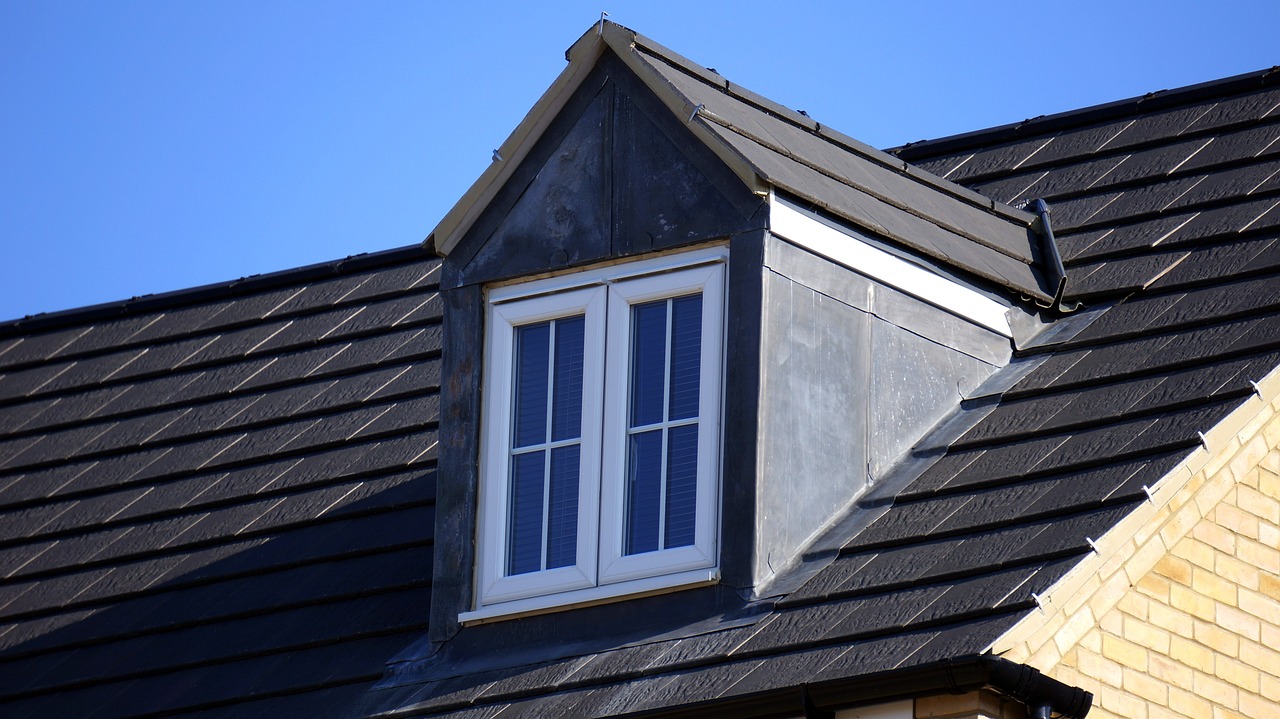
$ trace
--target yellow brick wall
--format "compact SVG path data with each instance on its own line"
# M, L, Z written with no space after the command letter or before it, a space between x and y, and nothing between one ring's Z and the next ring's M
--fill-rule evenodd
M1096 695L1090 718L1171 719L1175 717L1280 719L1280 370L1260 384L1263 391L1207 435L1206 446L1158 485L1151 500L1098 542L1098 551L1046 595L1044 607L1005 635L991 649L1011 660L1024 662L1061 681L1087 689Z

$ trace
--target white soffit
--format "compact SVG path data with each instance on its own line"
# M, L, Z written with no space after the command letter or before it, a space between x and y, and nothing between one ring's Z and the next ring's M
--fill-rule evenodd
M775 199L771 197L770 228L774 234L839 264L970 321L1010 338L1014 336L1007 314L1008 307L989 297L829 226Z

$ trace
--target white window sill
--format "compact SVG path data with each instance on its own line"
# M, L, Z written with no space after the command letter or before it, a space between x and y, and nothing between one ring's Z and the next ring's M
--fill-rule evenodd
M646 578L494 604L459 614L459 622L465 626L565 610L599 604L623 598L631 599L713 584L719 581L719 570L706 568Z

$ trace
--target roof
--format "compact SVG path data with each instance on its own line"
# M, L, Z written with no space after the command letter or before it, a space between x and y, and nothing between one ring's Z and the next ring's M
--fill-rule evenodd
M165 296L40 317L0 326L0 674L0 713L9 716L245 716L323 714L336 703L348 704L381 675L383 662L422 631L430 595L440 314L436 285L439 261L415 247Z
M1056 279L1041 257L1037 218L911 166L736 85L628 28L603 20L566 52L569 65L497 152L498 158L432 232L427 242L447 256L518 165L604 52L614 52L671 112L758 194L780 191L911 250L976 275L1023 296L1047 302L1054 297Z
M822 543L812 548L793 585L759 602L760 621L533 664L389 689L402 716L592 716L663 713L680 706L731 706L747 715L779 710L763 698L806 686L816 693L862 678L863 699L890 698L903 689L883 678L981 653L1038 605L1035 600L1091 551L1091 543L1148 498L1146 492L1200 445L1200 436L1253 394L1253 385L1280 363L1280 73L1267 72L1163 95L1158 103L1134 101L896 151L905 159L1011 203L1039 196L1048 200L1068 271L1068 298L1088 307L1067 317L963 403L962 412L923 441L896 481L888 481Z
M1280 361L1280 75L1265 73L901 149L896 156L947 180L893 173L892 198L925 195L976 208L969 186L1005 204L1046 197L1069 276L1068 295L1087 307L1060 320L922 443L896 481L887 481L767 596L734 616L617 646L473 674L463 667L416 682L414 665L385 665L425 633L431 591L441 312L437 261L417 247L184 293L0 325L0 714L114 716L328 716L368 700L396 716L501 717L643 713L734 700L743 711L774 712L762 698L808 685L816 695L887 698L905 687L885 680L979 654L1037 605L1034 598L1060 578L1175 465ZM648 42L607 25L640 68L679 87L663 96L704 105L692 124L770 186L801 198L822 182L809 200L857 225L906 211L899 207L862 216L872 180L846 183L833 168L879 173L894 162L750 96ZM993 204L991 212L1012 222L1022 214Z

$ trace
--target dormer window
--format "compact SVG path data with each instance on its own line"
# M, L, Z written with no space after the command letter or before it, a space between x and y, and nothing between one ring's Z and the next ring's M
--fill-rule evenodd
M725 249L716 248L664 256L493 289L488 293L475 611L462 614L464 621L580 604L716 580L717 568L724 283Z

